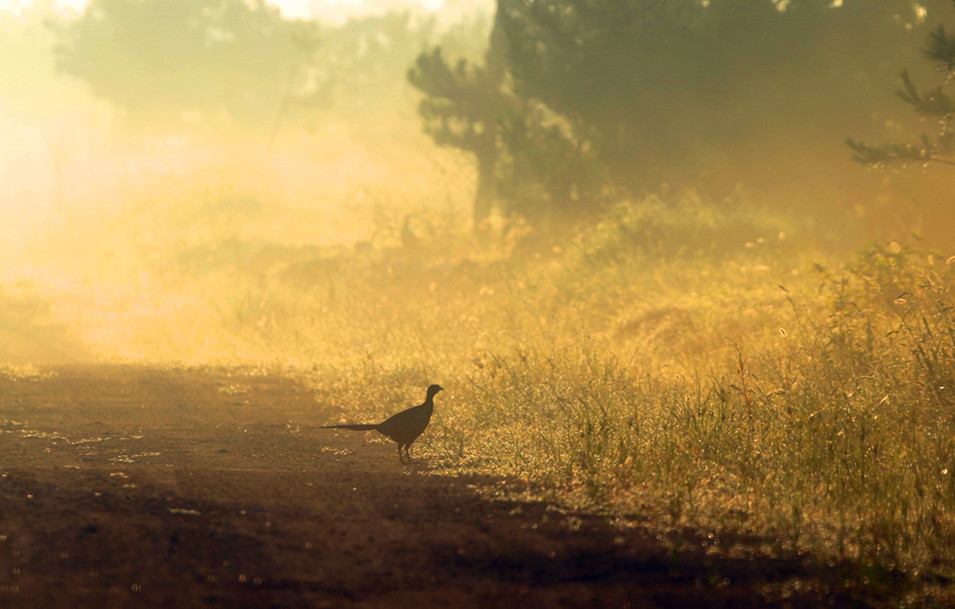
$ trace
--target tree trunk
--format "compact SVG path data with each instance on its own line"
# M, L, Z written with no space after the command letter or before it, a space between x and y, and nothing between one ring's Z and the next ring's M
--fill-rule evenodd
M503 108L501 92L506 69L507 40L503 25L503 4L505 0L498 0L493 24L485 57L487 100L485 113L481 121L483 128L480 142L475 151L478 168L478 180L473 207L473 230L480 231L485 227L492 208L495 196L495 171L497 159L497 140L499 125Z

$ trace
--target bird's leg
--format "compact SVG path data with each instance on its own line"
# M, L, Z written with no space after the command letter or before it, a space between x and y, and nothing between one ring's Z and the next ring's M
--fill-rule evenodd
M410 455L410 444L405 445L405 452L409 465L412 461L412 459Z
M397 447L399 459L402 464L404 463L404 459L401 448L402 448L402 444L401 443L397 443Z

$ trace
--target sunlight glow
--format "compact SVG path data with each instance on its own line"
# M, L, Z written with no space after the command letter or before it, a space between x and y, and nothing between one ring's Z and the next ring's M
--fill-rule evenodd
M405 7L416 7L426 11L440 11L444 6L444 0L268 0L268 4L278 6L286 18L311 18L316 17L332 21L338 21L357 15L380 13ZM18 14L35 4L37 0L0 0L0 13L6 12ZM79 13L89 4L89 0L52 0L51 4L59 11Z

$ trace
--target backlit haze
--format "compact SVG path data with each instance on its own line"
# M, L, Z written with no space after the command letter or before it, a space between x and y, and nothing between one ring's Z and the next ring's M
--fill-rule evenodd
M272 0L267 3L279 7L285 17L292 18L316 18L333 21L337 21L351 16L382 12L398 8L415 7L430 11L440 10L444 5L444 0ZM51 4L59 10L77 12L82 12L89 0L52 0ZM34 4L36 0L0 0L0 11L4 10L18 12Z

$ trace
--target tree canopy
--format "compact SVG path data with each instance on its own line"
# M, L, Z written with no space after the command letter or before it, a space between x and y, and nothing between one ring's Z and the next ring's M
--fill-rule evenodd
M712 163L752 164L752 160L784 167L787 155L806 153L785 140L804 138L806 133L827 133L869 120L856 109L878 89L886 66L906 54L927 10L936 12L938 2L844 0L838 4L828 0L669 0L622 0L610 3L588 0L498 0L496 22L506 41L506 76L499 81L495 95L463 95L459 104L413 81L427 96L421 107L428 131L435 135L433 116L438 106L446 116L481 113L474 105L493 99L509 99L492 127L498 159L494 169L497 204L501 209L533 216L546 206L548 213L577 214L599 207L608 192L615 198L658 188L661 183L692 185ZM454 74L454 60L437 53L419 58L418 71L427 62ZM482 66L468 66L466 72L479 75Z
M847 68L870 77L908 35L902 24L916 20L914 2L846 2L837 7L830 0L793 0L784 4L768 0L714 0L704 3L696 0L593 2L589 0L510 0L501 3L510 45L510 64L520 95L538 100L567 118L579 135L589 141L618 183L626 189L651 187L660 180L678 180L681 174L695 175L713 151L724 151L753 138L758 123L771 123L777 132L802 129L821 115L820 102L838 112L846 94L859 94L859 84L839 82Z
M204 121L225 118L247 123L269 122L291 105L315 108L337 106L351 110L391 104L407 95L404 72L426 41L435 37L435 19L406 11L367 15L336 24L284 19L277 9L259 0L93 0L78 19L55 23L57 68L88 83L93 93L109 101L131 120L148 117L154 123L160 116L179 117L186 113L199 114Z
M258 0L93 0L78 21L61 24L58 29L59 41L56 50L58 68L89 83L94 94L105 98L131 115L156 114L187 109L209 114L222 112L245 119L272 115L287 71L279 68L288 65L295 52L291 23L282 19L278 10Z

